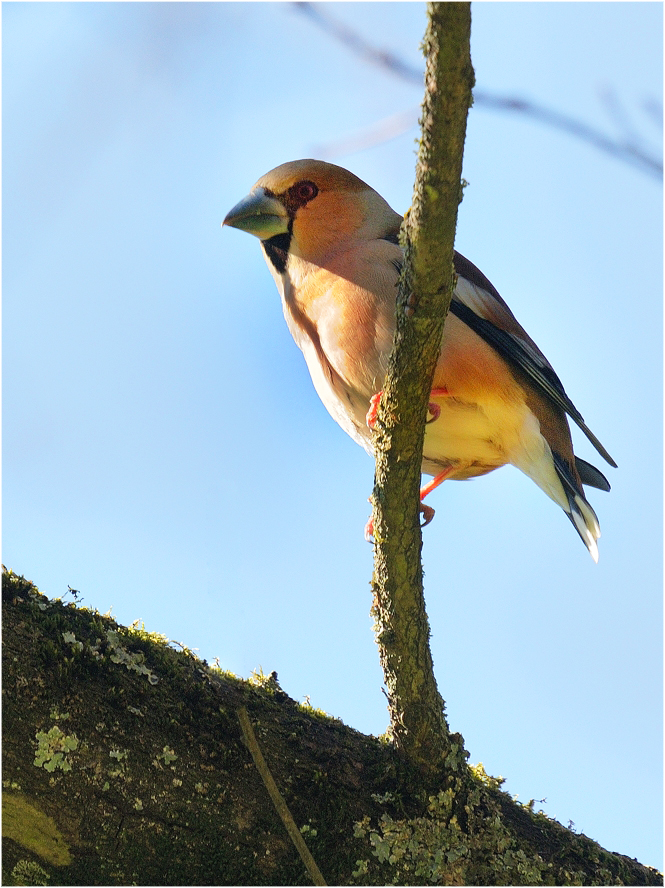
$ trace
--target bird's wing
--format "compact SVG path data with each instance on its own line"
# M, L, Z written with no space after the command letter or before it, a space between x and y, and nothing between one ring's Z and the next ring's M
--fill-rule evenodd
M468 260L456 252L453 260L458 280L451 304L450 311L490 345L506 360L525 374L538 391L571 417L606 461L616 468L616 463L585 423L580 413L567 395L560 380L545 357L519 324L507 305L487 278Z

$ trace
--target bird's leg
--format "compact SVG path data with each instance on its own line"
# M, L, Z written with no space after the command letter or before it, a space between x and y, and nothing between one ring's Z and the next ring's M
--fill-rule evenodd
M420 491L420 497L421 501L442 483L450 475L453 470L454 466L449 466L437 475L427 484L422 487Z
M420 511L423 516L423 527L430 523L434 516L435 510L431 507L423 503L424 498L448 478L453 470L453 466L450 466L434 477L431 482L421 488L420 493Z
M422 528L430 523L434 516L435 510L421 501L445 480L453 470L451 466L434 477L432 481L421 489L419 510L423 517ZM369 410L366 415L366 421L369 428L373 429L376 422L379 401L383 392L379 391L371 397ZM431 416L427 423L435 422L439 417L441 407L431 400L428 404L428 412ZM373 536L373 516L370 516L365 526L364 535L368 543ZM431 390L431 397L444 397L450 395L446 387L438 387Z
M423 516L423 522L421 528L430 523L435 514L435 510L430 506L423 503L422 500L445 480L449 477L453 470L452 465L434 477L431 482L421 488L420 493L420 498L419 511ZM371 514L365 526L364 535L366 540L370 542L373 535L373 517Z
M428 484L421 488L420 495L420 511L423 516L423 522L421 526L423 527L430 523L434 517L435 511L433 508L423 503L423 499L444 481L452 471L452 467L449 467L440 473ZM431 400L428 404L428 411L431 415L431 418L427 420L427 424L434 422L439 418L441 410L440 406ZM449 390L445 387L438 387L431 390L431 397L445 397L449 396Z

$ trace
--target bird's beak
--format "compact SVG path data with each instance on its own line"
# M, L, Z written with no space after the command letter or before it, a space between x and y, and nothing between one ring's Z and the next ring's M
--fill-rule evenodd
M289 217L285 208L281 201L266 194L263 188L258 187L232 208L225 218L222 224L233 227L254 235L263 241L276 235L288 232Z

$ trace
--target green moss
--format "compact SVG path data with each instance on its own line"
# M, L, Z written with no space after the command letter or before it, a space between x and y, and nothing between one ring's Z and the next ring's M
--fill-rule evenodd
M167 766L172 764L172 762L176 761L178 758L173 749L169 748L168 746L164 746L162 752L157 755L154 761L159 765L161 761Z
M488 776L480 765L467 769L461 738L451 735L451 781L440 794L397 754L391 738L366 738L308 704L298 705L280 688L275 674L256 673L248 683L171 646L161 633L149 633L141 623L125 629L99 613L47 600L24 579L11 575L4 578L5 789L17 800L5 818L4 884L15 882L12 867L34 854L48 874L52 865L64 867L50 880L59 884L307 884L306 873L274 810L266 802L265 791L239 735L237 707L248 706L265 759L315 858L330 883L347 884L356 865L355 881L367 884L461 881L476 884L659 884L656 877L628 859L613 855L500 791L501 779ZM17 879L43 885L44 875L22 863ZM148 674L160 675L156 687L145 679Z
M48 863L57 866L67 865L71 863L69 848L54 820L23 795L8 792L4 792L2 800L2 836L14 840L22 847L34 853ZM23 884L40 884L27 882Z
M314 707L307 701L299 704L299 708L310 716L323 721L332 722L339 722L340 720L335 718L320 708Z
M470 765L469 770L473 778L477 780L483 785L491 789L499 789L505 782L505 778L501 777L496 778L487 774L482 763L478 763L477 765Z
M150 642L154 644L167 646L170 640L166 635L159 633L146 630L145 623L141 620L136 620L125 630L128 636L137 638L141 640Z
M264 689L269 693L273 693L280 688L277 679L277 673L273 671L272 673L268 674L264 673L261 666L252 671L248 680L250 685Z
M547 864L538 854L526 852L504 821L492 795L503 782L503 778L491 778L480 764L470 768L449 783L448 788L429 797L426 811L420 816L396 819L387 813L382 814L377 828L372 829L367 817L356 825L356 836L366 836L375 857L381 862L388 862L394 870L393 884L526 884L533 885L542 884L551 864ZM361 877L369 862L360 860L355 875ZM390 794L380 801L390 802Z
M237 675L230 671L223 669L219 661L219 657L215 657L213 664L208 666L208 671L213 675L227 679L230 679L236 681L241 681Z

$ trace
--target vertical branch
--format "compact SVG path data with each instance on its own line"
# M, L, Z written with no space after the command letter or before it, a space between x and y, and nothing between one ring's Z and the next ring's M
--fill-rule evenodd
M398 297L396 333L377 418L375 439L376 471L373 495L375 550L373 585L377 640L388 694L393 737L398 747L425 770L438 770L449 756L447 764L454 767L462 752L456 735L450 735L434 677L429 642L429 628L424 604L419 515L419 492L425 423L432 379L440 349L443 327L454 285L453 248L458 206L462 195L461 176L466 120L474 80L470 56L470 2L428 3L428 24L423 46L426 58L425 91L421 122L422 127L413 204L402 227L405 260Z

